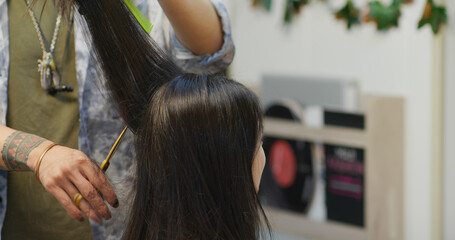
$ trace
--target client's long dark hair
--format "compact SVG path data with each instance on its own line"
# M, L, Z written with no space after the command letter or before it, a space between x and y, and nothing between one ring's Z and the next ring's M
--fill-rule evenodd
M167 84L158 89L151 100L141 126L138 159L138 175L136 199L125 239L257 239L258 216L258 205L252 174L252 162L258 145L261 113L254 95L243 86L230 80L212 76L201 76L186 74L177 77Z
M265 217L257 196L252 173L252 163L258 148L262 130L262 120L260 107L256 95L239 83L221 76L209 75L197 75L185 73L170 60L142 29L129 12L121 0L76 0L76 5L87 23L94 49L94 55L100 64L108 86L123 118L136 135L137 165L137 175L135 185L135 197L126 231L123 238L128 240L157 239L258 239L261 214Z

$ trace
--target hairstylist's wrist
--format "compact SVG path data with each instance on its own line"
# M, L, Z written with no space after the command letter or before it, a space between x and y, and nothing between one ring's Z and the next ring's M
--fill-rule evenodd
M52 141L46 140L37 147L31 151L28 159L27 164L28 168L32 171L35 172L36 164L37 166L38 161L45 150L54 143Z

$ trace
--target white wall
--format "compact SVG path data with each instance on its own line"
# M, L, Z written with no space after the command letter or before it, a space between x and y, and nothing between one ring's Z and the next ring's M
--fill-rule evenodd
M250 0L230 0L231 15L233 22L233 32L236 45L236 55L231 71L233 78L251 84L258 84L262 75L266 73L329 77L337 77L343 79L354 79L358 81L362 92L400 96L406 98L406 157L405 162L406 170L404 174L405 184L405 207L404 211L405 225L405 239L409 240L430 239L431 225L430 205L431 141L431 89L433 37L429 28L417 31L416 26L423 10L425 0L415 0L413 4L403 6L400 28L384 33L378 33L373 24L356 27L352 31L347 31L343 22L335 20L326 3L316 1L305 7L301 13L288 28L283 25L282 16L285 0L274 0L272 12L268 13L260 8L252 8ZM340 2L340 0L329 0L329 2Z
M452 173L455 169L455 93L455 42L455 1L449 0L446 2L449 16L450 16L447 30L446 43L446 54L445 58L446 62L445 67L445 122L445 139L444 186L444 228L443 228L445 240L450 240L455 239L455 227L453 226L455 222L455 188L453 185L455 182L455 174Z

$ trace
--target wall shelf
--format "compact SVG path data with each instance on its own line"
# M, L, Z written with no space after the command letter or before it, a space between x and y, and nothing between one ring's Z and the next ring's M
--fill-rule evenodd
M276 209L266 208L273 229L305 237L315 240L402 240L404 236L403 229L403 207L404 203L403 192L404 152L404 103L403 98L375 96L363 96L363 112L365 116L365 130L336 127L309 128L302 124L278 119L266 118L264 122L264 135L283 138L327 143L361 148L365 149L365 204L364 208L365 214L365 227L361 228L336 222L311 220L304 215Z

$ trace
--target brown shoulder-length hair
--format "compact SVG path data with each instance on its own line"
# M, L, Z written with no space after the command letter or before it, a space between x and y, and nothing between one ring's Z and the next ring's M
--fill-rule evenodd
M268 224L255 190L252 172L252 163L258 148L262 130L262 118L260 106L256 95L241 84L222 76L206 74L198 75L184 72L170 59L142 29L121 0L75 0L76 6L87 23L93 48L93 54L99 63L108 87L123 119L135 135L137 170L134 201L123 239L128 240L159 239L258 239L261 219L263 216L268 229Z

